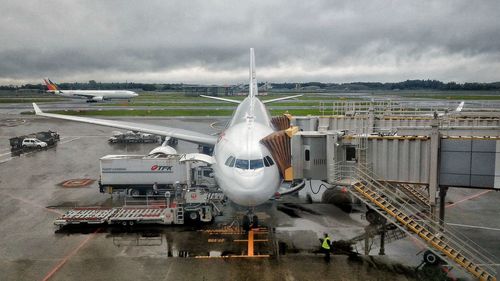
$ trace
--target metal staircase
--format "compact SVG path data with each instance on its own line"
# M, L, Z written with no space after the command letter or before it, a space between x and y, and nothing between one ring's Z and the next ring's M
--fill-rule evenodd
M397 184L398 187L405 193L410 196L417 201L419 201L417 203L425 205L428 208L430 208L429 196L423 193L420 188L413 186L415 185L410 184L406 184L402 183L403 184Z
M495 264L493 256L458 231L454 231L449 227L444 228L439 226L424 212L410 200L399 195L390 187L376 180L377 177L368 173L366 168L360 167L354 167L356 174L356 179L349 190L351 194L359 199L386 219L394 224L408 235L418 238L434 253L449 263L453 263L459 266L480 280L489 281L496 281L495 270L491 265Z

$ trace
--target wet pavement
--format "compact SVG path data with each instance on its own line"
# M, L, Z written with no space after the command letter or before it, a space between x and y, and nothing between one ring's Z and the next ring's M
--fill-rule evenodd
M52 222L67 209L78 206L118 206L124 198L99 193L96 183L81 188L64 188L58 184L69 179L97 179L99 170L99 158L108 154L147 154L157 144L109 145L107 140L115 129L71 122L28 116L0 115L0 236L0 280L253 280L420 280L408 266L417 266L420 261L418 244L408 238L386 244L386 256L378 256L377 242L373 244L371 253L375 257L358 259L342 255L334 255L330 264L325 263L321 255L316 253L321 235L327 231L334 240L347 240L362 234L367 223L360 213L346 213L331 204L307 204L292 196L259 206L255 211L261 221L270 231L267 242L256 243L255 251L259 254L272 254L272 258L217 258L221 253L244 254L247 249L245 241L246 235L212 235L200 230L219 229L242 215L246 211L229 203L224 207L224 216L217 218L214 224L198 226L142 226L134 232L110 228L72 229L59 231ZM448 199L457 203L449 207L447 219L454 223L484 225L500 229L496 215L500 208L496 204L500 198L499 193L489 192L465 201L459 201L481 191L452 191ZM24 154L18 157L10 157L8 138L47 129L56 130L61 136L61 141L55 148ZM225 119L136 118L136 122L160 124L211 133L216 131L208 125L214 122L224 123ZM468 229L469 234L498 256L500 252L499 231ZM194 152L198 146L180 141L177 150L181 152ZM285 245L286 251L277 257L279 244ZM362 254L363 248L358 244L353 248ZM177 257L188 253L188 258ZM399 260L405 265L397 265Z

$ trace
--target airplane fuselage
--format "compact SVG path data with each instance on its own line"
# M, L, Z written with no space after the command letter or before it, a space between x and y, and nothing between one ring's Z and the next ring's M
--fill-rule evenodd
M281 179L279 169L270 152L260 141L274 132L269 113L263 102L257 98L258 90L255 69L255 58L253 49L250 48L249 96L241 102L218 97L217 99L239 104L224 132L217 138L213 136L181 129L162 126L143 124L137 124L126 121L106 120L76 116L70 116L43 112L34 104L35 113L42 116L95 124L168 136L203 144L214 145L214 158L209 161L214 170L214 175L219 185L228 198L239 205L251 207L264 203L276 193L281 183ZM95 101L113 98L128 98L138 95L128 91L89 91L77 90L59 91L56 85L48 79L44 79L49 90L71 97L80 97ZM273 99L265 102L271 102L296 97L296 96Z
M269 151L260 141L263 138L274 132L271 124L269 115L263 103L256 98L247 97L237 108L227 128L220 136L214 148L214 157L217 163L213 165L215 177L219 185L228 198L239 205L248 206L255 206L263 203L268 200L275 194L279 187L281 180L278 168Z
M65 90L61 91L58 90L54 91L48 91L64 97L87 99L105 100L116 99L130 99L139 95L132 91L124 90Z

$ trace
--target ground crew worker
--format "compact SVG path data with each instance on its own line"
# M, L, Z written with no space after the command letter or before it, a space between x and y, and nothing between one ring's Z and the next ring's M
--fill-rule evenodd
M329 262L330 260L331 241L331 239L326 232L325 234L324 232L324 238L319 240L322 242L321 247L322 251L324 252L325 256L324 258L326 262Z
M158 189L157 182L154 182L153 187L153 193L154 195L158 195L159 193L158 194Z

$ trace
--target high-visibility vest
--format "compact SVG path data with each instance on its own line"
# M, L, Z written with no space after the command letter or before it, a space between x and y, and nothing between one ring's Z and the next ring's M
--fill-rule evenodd
M329 240L330 242L330 237L326 237L326 239L325 237L322 244L322 248L328 250L330 250L330 245Z

